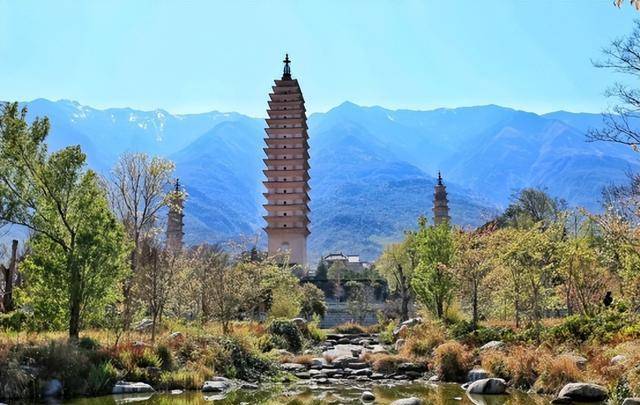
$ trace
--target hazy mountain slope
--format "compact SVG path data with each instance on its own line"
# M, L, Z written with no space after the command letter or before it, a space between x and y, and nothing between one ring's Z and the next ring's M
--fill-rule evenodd
M237 121L223 122L198 138L186 148L170 156L176 164L176 172L187 189L189 196L186 206L186 231L188 241L194 243L204 240L214 242L242 235L251 235L261 227L260 194L262 190L262 127L258 121L247 118L243 118Z
M311 167L311 218L310 257L317 258L321 253L337 250L362 254L366 259L374 259L385 243L400 238L403 230L414 226L418 214L431 215L434 177L441 168L450 194L452 216L455 223L463 226L480 224L496 213L496 207L506 205L512 192L524 187L543 187L572 204L598 209L601 188L612 182L626 182L626 171L640 171L637 155L628 148L607 143L587 143L584 134L587 129L602 122L600 115L561 112L539 115L492 105L427 111L391 110L380 107L362 107L347 102L325 113L312 115L309 120ZM100 110L69 101L51 101L41 99L28 103L30 116L47 115L52 121L51 150L72 144L80 144L87 153L91 166L105 173L122 151L141 150L170 157L177 163L177 173L189 194L186 210L186 229L188 242L221 241L242 236L262 235L262 185L264 120L233 113L217 113L174 115L162 110L140 111L125 108Z

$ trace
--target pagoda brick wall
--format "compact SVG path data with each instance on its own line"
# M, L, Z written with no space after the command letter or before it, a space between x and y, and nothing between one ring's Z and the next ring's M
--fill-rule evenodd
M304 99L297 79L284 78L276 81L269 96L269 104L264 151L266 155L264 173L267 180L263 182L267 190L264 194L267 202L264 206L266 213L264 217L267 224L264 229L268 237L268 252L271 257L287 254L291 264L307 265L307 238L309 234L309 190L308 137Z

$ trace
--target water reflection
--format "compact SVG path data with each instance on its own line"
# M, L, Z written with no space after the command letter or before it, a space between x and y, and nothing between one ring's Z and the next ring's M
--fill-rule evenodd
M374 387L362 385L338 385L316 386L297 385L287 386L278 385L253 391L234 391L225 396L204 395L199 392L187 392L178 394L158 393L151 395L124 395L95 398L85 398L66 401L65 404L82 405L103 405L122 404L135 402L140 404L159 405L171 404L186 405L214 404L219 405L246 404L258 404L273 405L277 404L298 405L309 404L313 405L330 404L361 404L360 395L366 389L373 391L376 396L376 404L388 404L399 398L416 397L422 398L425 404L437 405L546 405L550 403L548 399L516 392L509 395L491 396L468 395L458 385L450 384L437 385L425 383L416 383L403 385L383 384Z

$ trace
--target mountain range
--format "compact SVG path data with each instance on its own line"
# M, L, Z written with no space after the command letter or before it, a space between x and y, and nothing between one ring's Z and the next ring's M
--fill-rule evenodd
M399 240L404 230L415 227L418 215L431 216L433 189L437 172L442 171L449 195L452 221L462 227L475 227L497 215L508 203L513 193L525 187L539 187L575 206L599 211L601 190L606 185L627 182L627 172L640 170L640 161L630 148L612 144L586 142L585 131L602 123L599 114L557 112L541 115L493 105L423 111L391 110L380 107L365 107L346 102L325 113L315 113L309 116L311 196L311 232L309 244L311 262L330 252L341 251L347 254L360 254L364 260L375 260L386 243ZM38 99L27 103L29 117L46 116L51 120L50 150L79 143L87 154L89 166L106 175L120 154L127 151L141 151L170 158L176 165L176 172L189 196L185 208L186 243L219 242L235 239L256 240L264 247L262 181L264 121L237 113L172 114L163 110L141 111L128 108L96 109L71 101Z

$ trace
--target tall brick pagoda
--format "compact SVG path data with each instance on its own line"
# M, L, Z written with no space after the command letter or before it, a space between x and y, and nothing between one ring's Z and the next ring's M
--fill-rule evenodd
M442 223L450 221L448 202L446 187L443 183L442 177L440 172L438 172L438 179L437 183L434 188L434 206L433 211L434 217L433 219L436 226Z
M183 229L184 225L183 221L184 217L183 209L184 201L184 194L180 185L179 179L176 179L175 184L175 189L170 193L169 197L170 201L169 208L166 232L166 249L174 253L177 253L181 251L183 247L183 240L184 234Z
M270 97L265 141L267 146L264 150L266 154L264 174L266 178L265 184L267 191L264 195L267 201L263 208L267 210L265 231L268 237L268 256L288 254L290 263L304 266L307 262L307 238L309 234L309 199L308 172L309 168L308 139L304 99L297 79L292 79L290 67L291 62L287 54L284 60L284 68L281 80L276 80Z

